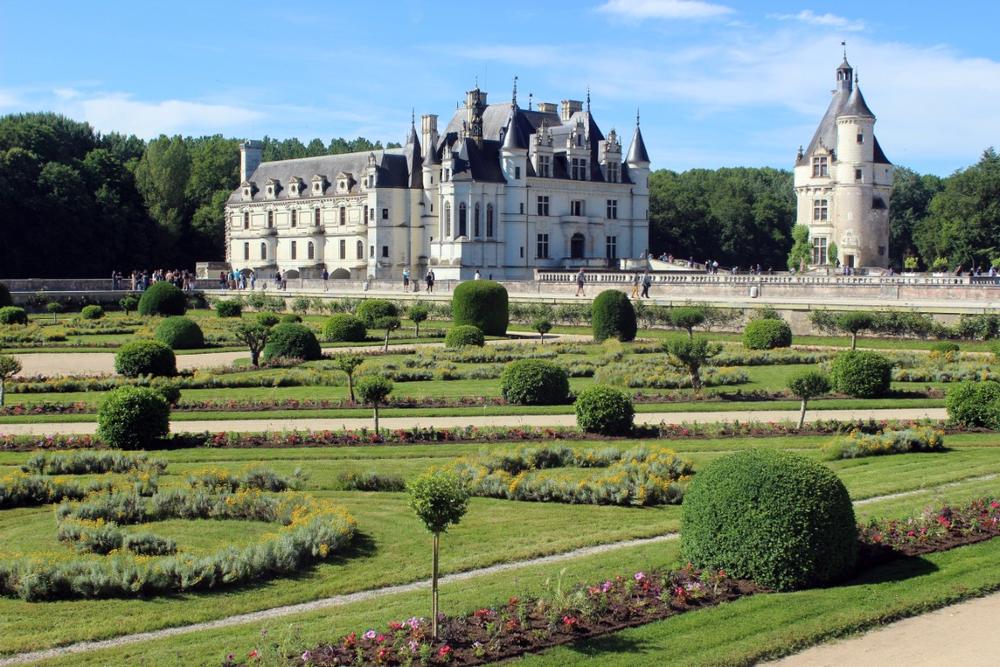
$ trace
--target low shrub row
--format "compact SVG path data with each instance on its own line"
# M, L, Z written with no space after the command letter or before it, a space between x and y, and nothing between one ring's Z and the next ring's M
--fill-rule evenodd
M851 459L872 456L917 452L936 452L945 451L943 430L926 427L921 428L898 430L887 430L880 433L870 433L854 432L821 448L822 455L827 460Z

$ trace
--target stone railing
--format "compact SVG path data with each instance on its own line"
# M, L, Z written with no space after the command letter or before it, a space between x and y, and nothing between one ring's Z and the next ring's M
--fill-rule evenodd
M983 286L1000 285L1000 279L987 277L951 276L893 276L795 275L786 273L772 274L711 274L684 272L650 272L649 275L654 284L687 285L771 285L792 286L796 285L815 286L869 286L873 287L909 285L920 286ZM605 271L586 271L585 276L586 283L613 284L630 284L637 272ZM575 283L577 270L549 270L535 270L535 282L551 284Z

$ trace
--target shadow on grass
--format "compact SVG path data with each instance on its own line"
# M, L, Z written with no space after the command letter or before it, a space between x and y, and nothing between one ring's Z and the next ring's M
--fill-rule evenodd
M635 664L643 664L638 657L647 652L648 642L625 637L620 631L616 633L595 638L587 639L564 645L564 647L582 658L599 658L604 655L611 654L629 654L637 656Z
M859 561L858 573L844 584L849 586L881 584L885 583L900 582L934 573L939 570L938 566L922 557L902 555L888 547L874 547L866 545Z

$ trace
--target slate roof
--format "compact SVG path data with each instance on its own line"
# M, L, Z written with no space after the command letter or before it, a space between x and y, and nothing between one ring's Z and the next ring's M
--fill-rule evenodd
M848 88L839 88L834 91L830 104L802 157L796 160L796 165L805 165L821 144L828 149L835 150L837 142L837 117L845 115L853 115L875 117L869 108L856 84ZM874 155L874 164L892 164L885 155L876 137L873 149Z
M844 107L841 111L839 115L849 115L873 118L875 117L869 108L861 92L859 85L855 82L853 89Z
M650 161L647 150L644 143L640 128L637 124L626 160L627 163L649 163Z

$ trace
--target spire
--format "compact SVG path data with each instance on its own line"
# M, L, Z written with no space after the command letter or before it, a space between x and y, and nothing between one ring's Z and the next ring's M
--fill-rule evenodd
M588 114L590 113L591 109L591 101L590 88L588 84L587 88L586 99L586 110Z
M634 165L649 164L650 160L644 142L641 132L639 111L637 108L636 119L636 126L631 145L626 160L627 164Z
M846 42L842 41L841 44L843 48L843 60L836 72L836 77L838 85L838 89L850 91L852 87L853 69L847 60L846 49Z
M529 92L529 103L528 110L530 111L532 110L533 98L533 93Z
M876 118L868 106L861 92L859 85L857 85L857 78L855 78L855 84L845 105L837 116L854 116L870 118Z
M518 77L519 76L515 75L513 81L513 85L511 105L514 109L517 107L517 85Z
M516 106L512 106L511 113L504 135L502 149L503 152L509 152L526 150L529 146L524 133L517 121L519 112Z
M411 127L406 140L406 145L413 145L417 146L419 151L419 141L415 127L415 109L411 108Z

